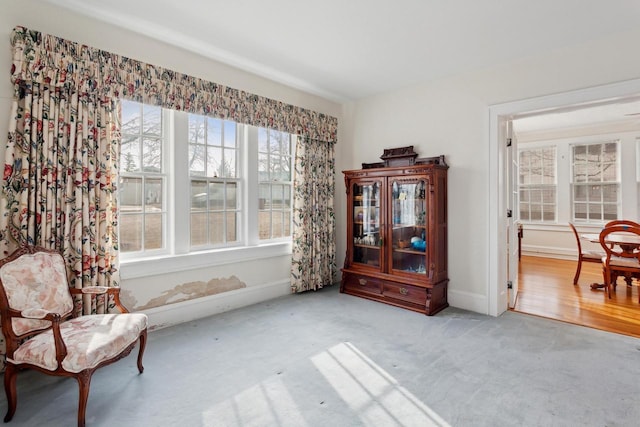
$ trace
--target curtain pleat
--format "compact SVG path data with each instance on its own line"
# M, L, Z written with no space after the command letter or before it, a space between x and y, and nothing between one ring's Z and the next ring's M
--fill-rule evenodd
M336 272L335 241L335 214L334 207L335 171L334 144L324 142L305 137L299 137L296 149L294 176L293 215L293 243L291 285L292 292L301 292L309 290L316 290L334 283Z

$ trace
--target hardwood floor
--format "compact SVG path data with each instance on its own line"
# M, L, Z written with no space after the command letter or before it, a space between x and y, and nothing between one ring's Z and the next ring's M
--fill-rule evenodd
M519 268L519 290L514 311L535 315L631 336L640 337L640 304L638 300L639 287L637 281L629 288L623 279L618 279L618 286L611 299L606 298L605 293L602 289L592 290L589 285L594 282L602 282L602 274L601 265L594 263L583 263L578 286L572 284L577 261L571 261L528 256L522 256Z

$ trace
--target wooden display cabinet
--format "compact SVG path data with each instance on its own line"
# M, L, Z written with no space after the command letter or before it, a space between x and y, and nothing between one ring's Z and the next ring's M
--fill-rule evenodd
M411 146L385 150L381 158L384 162L364 164L361 170L344 171L348 205L347 240L347 249L344 267L342 271L341 292L378 301L431 315L447 307L447 288L448 284L447 263L447 167L443 156L419 159Z

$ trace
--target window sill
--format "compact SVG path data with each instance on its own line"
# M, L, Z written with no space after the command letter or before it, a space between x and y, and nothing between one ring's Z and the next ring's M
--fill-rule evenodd
M528 230L544 231L559 232L564 232L571 231L568 222L560 223L547 224L537 223L532 223L520 221L523 226L525 232ZM598 232L604 227L604 223L600 224L592 224L575 223L574 221L574 225L579 232Z
M290 255L292 251L292 245L290 241L253 246L248 246L213 250L184 254L166 255L150 258L131 260L121 260L120 269L121 280L131 279L210 267L233 263Z

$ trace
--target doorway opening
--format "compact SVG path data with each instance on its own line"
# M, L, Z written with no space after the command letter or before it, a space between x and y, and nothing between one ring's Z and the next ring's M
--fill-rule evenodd
M507 286L511 286L511 292L517 295L519 278L518 263L513 261L513 252L509 250L517 243L513 238L513 226L510 222L509 212L513 213L515 207L510 199L510 180L518 179L513 170L513 163L509 160L514 157L513 153L517 151L517 137L508 145L506 129L513 121L533 118L544 121L545 116L558 115L575 112L584 112L588 109L626 104L640 100L640 79L630 81L526 100L497 105L490 107L490 184L489 201L490 235L489 248L488 313L497 316L509 308L509 293Z

